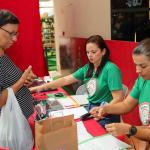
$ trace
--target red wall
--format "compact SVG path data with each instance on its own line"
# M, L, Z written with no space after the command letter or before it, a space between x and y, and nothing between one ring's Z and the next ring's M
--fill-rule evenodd
M29 65L32 65L33 70L36 75L41 76L48 75L48 69L44 55L44 51L42 47L41 28L40 20L39 7L39 1L37 0L29 0L31 1L25 0L11 0L13 1L7 0L0 0L0 9L7 9L11 11L16 14L20 21L19 29L19 33L18 40L11 48L7 50L7 53L12 60L21 70L25 70Z
M123 83L128 86L129 90L129 92L132 88L137 77L136 70L135 71L135 66L132 59L132 52L136 45L136 43L134 42L120 41L106 40L106 41L111 53L111 57L110 57L113 62L120 68L123 76ZM139 118L139 114L138 107L136 107L131 113L124 115L122 115L122 117L124 121L130 123L134 125L140 125L141 123Z
M134 48L136 45L136 43L135 42L119 41L110 40L106 40L106 42L110 50L111 56L112 57L110 57L113 62L120 68L123 76L123 83L128 86L129 90L131 90L137 77L136 70L135 71L135 66L132 59L132 52Z

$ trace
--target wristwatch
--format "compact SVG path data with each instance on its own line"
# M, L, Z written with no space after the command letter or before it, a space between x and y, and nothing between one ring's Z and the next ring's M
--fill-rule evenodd
M129 137L135 135L137 132L137 128L135 126L131 126L129 129L129 133L126 135Z

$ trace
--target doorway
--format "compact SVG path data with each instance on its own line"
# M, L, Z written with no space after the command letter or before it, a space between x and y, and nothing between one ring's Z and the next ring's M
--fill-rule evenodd
M40 0L40 13L41 19L42 31L41 29L42 33L42 39L43 47L45 55L45 57L47 61L48 70L51 71L57 70L56 55L55 40L54 23L54 11L53 0Z

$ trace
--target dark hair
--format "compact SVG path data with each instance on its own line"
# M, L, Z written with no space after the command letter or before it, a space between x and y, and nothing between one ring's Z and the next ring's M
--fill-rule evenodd
M3 9L1 9L0 12L0 27L4 26L5 25L10 23L11 24L19 24L19 21L17 17L11 12L7 10Z
M102 60L100 64L97 69L96 74L96 76L97 78L105 65L108 60L109 62L110 51L105 42L103 38L99 35L93 35L89 37L86 42L86 46L88 43L93 43L95 44L103 51L105 47L106 52L104 56L103 55ZM86 77L92 77L93 72L94 68L94 64L90 62L89 63L89 68L87 72Z
M150 38L145 38L147 39L142 40L138 45L133 51L133 55L142 55L140 54L147 56L150 60Z

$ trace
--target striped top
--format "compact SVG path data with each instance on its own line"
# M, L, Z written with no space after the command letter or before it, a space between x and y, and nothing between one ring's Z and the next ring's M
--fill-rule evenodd
M4 55L0 57L0 95L2 91L2 90L6 89L6 88L11 86L17 82L21 76L22 75L22 71L13 63L7 55ZM15 93L18 102L20 106L22 111L26 118L28 118L33 112L33 105L32 101L33 99L31 94L28 88L24 86L22 88L18 90L16 94Z

